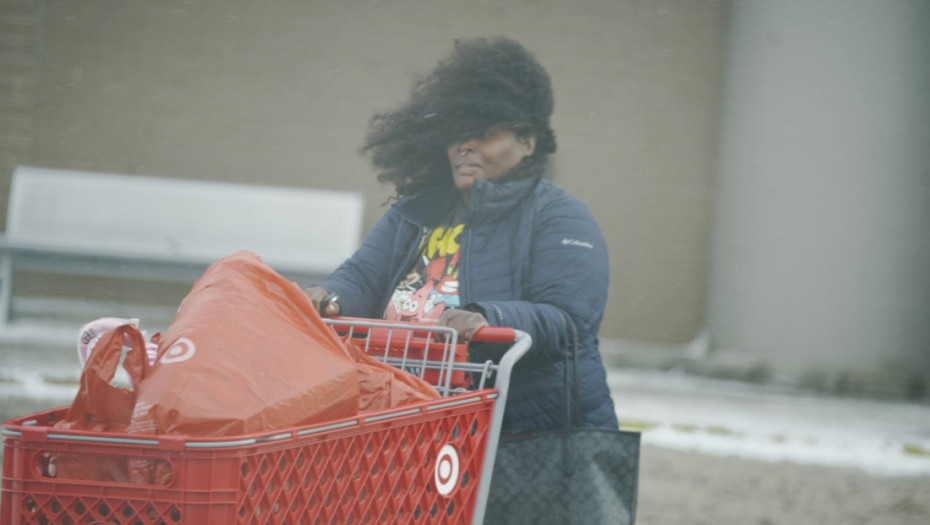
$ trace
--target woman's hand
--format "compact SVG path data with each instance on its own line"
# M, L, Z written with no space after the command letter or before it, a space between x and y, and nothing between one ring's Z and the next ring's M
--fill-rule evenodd
M330 295L328 291L321 287L304 288L304 292L309 296L314 307L322 316L326 317L337 316L341 312L341 308L337 300L338 296Z
M458 309L448 309L444 311L439 320L439 325L448 327L456 330L460 338L466 342L471 341L476 331L481 328L490 325L482 314L474 312Z

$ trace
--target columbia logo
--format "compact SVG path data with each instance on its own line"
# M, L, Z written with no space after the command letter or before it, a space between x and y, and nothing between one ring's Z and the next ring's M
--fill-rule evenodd
M589 249L593 249L595 247L590 243L573 239L564 239L560 242L564 245L568 245L584 247Z

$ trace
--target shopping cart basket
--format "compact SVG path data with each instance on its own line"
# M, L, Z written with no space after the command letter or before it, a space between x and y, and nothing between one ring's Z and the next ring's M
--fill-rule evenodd
M124 524L129 525L222 524L409 523L482 523L512 367L532 344L527 334L509 329L484 328L476 334L475 340L510 344L499 364L463 362L455 331L441 326L341 318L328 321L343 338L350 339L374 356L432 382L443 398L315 425L224 438L106 433L54 429L53 424L66 416L66 407L12 419L3 423L4 447L0 525ZM163 485L76 480L56 477L55 458L63 456L156 463L170 474Z

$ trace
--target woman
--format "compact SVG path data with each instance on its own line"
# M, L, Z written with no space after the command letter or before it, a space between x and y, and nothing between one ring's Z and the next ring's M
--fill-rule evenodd
M608 257L603 235L586 205L546 179L547 157L556 150L555 135L548 125L554 104L549 77L533 56L517 42L503 38L457 41L452 54L413 87L409 101L397 110L373 117L363 152L371 154L380 181L394 184L398 199L372 229L357 252L321 286L306 290L324 314L404 320L433 319L453 328L467 341L481 325L509 326L529 333L534 345L513 371L503 432L561 429L565 357L577 340L580 412L581 426L617 429L617 421L598 347L597 333L602 319L608 281ZM501 357L496 345L473 345L469 358L478 362ZM325 300L338 295L338 303Z

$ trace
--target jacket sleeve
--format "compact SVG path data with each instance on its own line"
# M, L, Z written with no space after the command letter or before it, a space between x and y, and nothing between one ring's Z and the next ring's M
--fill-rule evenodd
M329 292L339 294L339 303L342 309L342 315L355 317L380 318L384 312L377 312L391 277L391 263L396 257L399 216L392 208L380 218L371 231L364 239L359 249L337 269L322 285Z
M557 201L539 205L534 220L532 246L530 252L529 274L524 285L524 301L478 301L468 307L483 312L490 325L510 326L527 332L534 340L533 348L526 359L533 361L561 359L571 335L567 320L571 319L576 327L580 345L596 337L604 311L609 280L609 267L606 241L592 214L580 200L565 194Z

